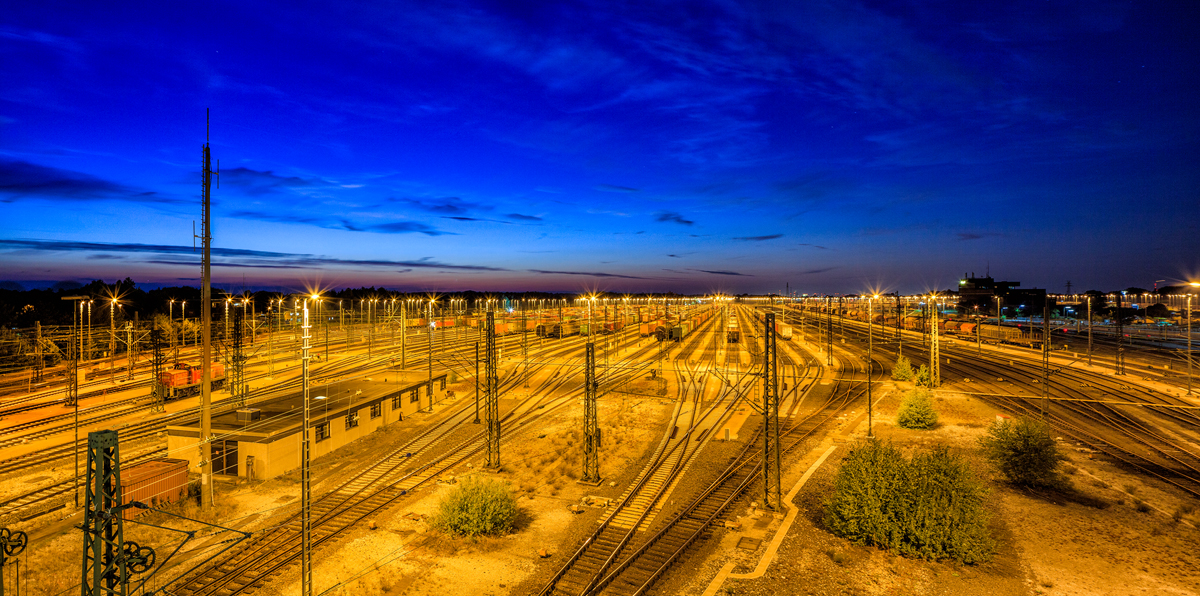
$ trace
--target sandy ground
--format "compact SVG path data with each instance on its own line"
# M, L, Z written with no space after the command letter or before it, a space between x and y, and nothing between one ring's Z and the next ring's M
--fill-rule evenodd
M836 444L838 449L805 485L794 501L801 511L764 578L749 580L726 580L716 594L747 594L977 595L990 596L1038 594L1091 596L1095 595L1200 594L1200 532L1195 500L1168 485L1133 474L1070 444L1061 444L1071 460L1066 467L1073 485L1087 498L1070 501L1013 488L997 479L977 453L977 441L998 411L976 398L952 395L935 399L942 419L932 431L911 431L894 426L899 394L907 384L888 383L892 391L877 407L875 434L908 452L944 443L965 456L989 487L990 527L998 549L991 561L974 567L906 559L876 548L857 545L830 534L821 524L825 500L831 495L839 461L853 441L865 437L865 423ZM702 562L682 566L677 574L696 573L696 580L662 588L659 593L703 594L720 567L730 560L740 565L734 572L747 572L758 563L779 522L771 518L766 524L743 515L744 531L716 530ZM831 442L827 442L797 459L784 481L789 487ZM741 536L764 537L763 546L747 551L735 547Z
M826 532L820 522L840 459L848 445L865 434L865 421L851 415L844 436L825 441L792 458L783 483L789 488L829 444L839 448L814 474L794 500L801 511L764 578L726 581L717 594L1010 595L1089 595L1200 594L1200 504L1158 481L1131 473L1070 444L1062 445L1072 460L1067 468L1073 483L1091 502L1060 502L999 483L977 454L977 441L998 412L977 398L949 395L935 400L942 422L931 432L895 428L894 418L903 384L886 383L887 395L876 405L875 432L908 452L944 443L967 457L989 486L990 527L999 547L992 561L975 567L907 559L873 548L851 544ZM589 506L576 515L566 508L590 495L614 497L630 482L662 435L673 404L648 395L626 394L602 401L600 414L606 435L605 483L596 487L576 483L566 472L577 468L578 415L557 413L507 452L504 472L479 472L478 461L451 472L458 478L480 473L509 482L519 495L524 518L514 534L471 541L444 536L428 524L440 500L455 485L442 482L422 490L372 520L376 526L355 528L315 557L315 592L335 594L466 594L474 596L515 594L514 587L552 572L599 520L604 509ZM655 591L661 594L702 594L723 564L734 560L742 573L754 567L781 521L749 509L749 498L729 516L744 523L739 530L719 529ZM32 546L23 559L23 594L58 594L77 581L78 532L64 527ZM272 512L296 507L295 479L284 477L263 483L228 487L216 516L246 528L260 527ZM375 433L333 455L349 471L404 436ZM255 593L269 596L298 593L300 568L294 566ZM147 544L170 537L138 530ZM760 538L762 545L737 548L743 537Z

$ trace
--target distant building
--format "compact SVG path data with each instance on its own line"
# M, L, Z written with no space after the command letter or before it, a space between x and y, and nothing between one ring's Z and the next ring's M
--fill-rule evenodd
M1000 297L1005 316L1014 316L1019 308L1024 313L1034 312L1039 314L1044 307L1047 293L1045 289L1029 288L1019 289L1020 281L997 281L990 277L979 277L965 274L959 282L959 296L958 309L963 312L973 312L975 306L979 305L979 312L994 315L997 302L996 298Z

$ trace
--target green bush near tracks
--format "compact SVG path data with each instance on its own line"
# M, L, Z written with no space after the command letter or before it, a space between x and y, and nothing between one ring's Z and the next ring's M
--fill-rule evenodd
M993 423L985 436L979 439L986 459L1010 482L1024 487L1064 489L1069 487L1069 482L1061 472L1060 465L1065 459L1051 433L1049 425L1039 419L1020 417L1015 422L1008 420Z
M927 387L932 386L931 374L930 371L926 365L922 364L918 369L915 374L914 380L917 385Z
M897 423L903 428L924 430L929 429L936 425L938 420L938 415L934 408L931 391L927 388L919 387L905 393L898 410Z
M987 519L983 503L986 490L974 477L960 456L953 455L944 446L914 455L910 461L890 444L870 440L854 446L838 471L834 496L826 503L824 523L834 534L861 544L880 546L898 554L932 560L950 559L970 565L988 560L996 548L987 530Z
M440 503L439 510L433 521L434 526L447 533L460 536L473 537L483 535L505 534L512 529L517 518L518 510L516 500L507 484L489 479L470 478L455 487Z
M892 379L899 381L907 381L912 380L914 373L910 362L908 358L901 356L898 359L892 371Z

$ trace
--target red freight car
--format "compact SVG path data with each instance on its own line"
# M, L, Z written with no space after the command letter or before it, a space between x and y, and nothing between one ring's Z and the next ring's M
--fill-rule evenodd
M173 369L160 373L160 381L166 389L165 399L174 399L199 394L201 383L202 371L199 364L178 362ZM223 365L219 363L212 363L210 371L210 386L212 390L218 390L224 386L225 374Z
M122 470L122 503L126 504L136 501L158 509L168 503L178 502L186 496L189 464L187 460L160 458L133 465ZM124 519L131 519L144 510L137 508L128 508L123 511Z

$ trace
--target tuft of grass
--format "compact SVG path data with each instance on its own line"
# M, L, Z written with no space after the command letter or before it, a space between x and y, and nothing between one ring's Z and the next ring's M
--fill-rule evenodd
M849 558L844 552L833 549L829 549L825 552L834 563L840 566L845 566L849 562Z
M1148 513L1151 511L1151 507L1147 503L1140 499L1134 499L1134 506L1136 510L1141 513Z

